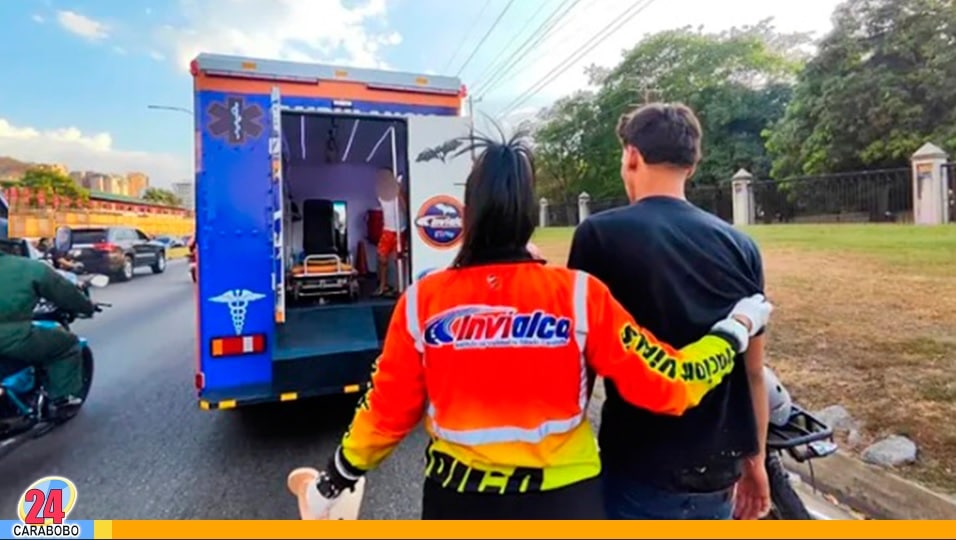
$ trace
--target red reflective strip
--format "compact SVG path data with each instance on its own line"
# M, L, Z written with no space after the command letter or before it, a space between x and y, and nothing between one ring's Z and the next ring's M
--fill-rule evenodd
M260 353L265 352L265 337L262 333L248 336L237 336L222 338L217 338L213 340L213 356L228 356Z

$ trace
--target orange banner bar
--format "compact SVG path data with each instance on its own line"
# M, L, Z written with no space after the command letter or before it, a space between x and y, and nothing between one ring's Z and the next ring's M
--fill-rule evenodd
M162 539L215 538L247 539L272 538L311 538L478 539L482 538L497 539L573 539L578 538L633 539L648 538L671 539L698 538L729 539L918 539L947 539L956 536L956 521L792 521L785 523L774 521L712 521L702 522L680 521L655 522L595 521L487 521L473 522L451 521L258 521L113 521L111 528L112 538Z

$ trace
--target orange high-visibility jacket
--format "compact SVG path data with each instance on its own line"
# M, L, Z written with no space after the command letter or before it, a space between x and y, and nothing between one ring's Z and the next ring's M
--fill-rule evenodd
M623 397L634 405L659 413L677 415L694 406L732 370L737 345L732 337L712 333L678 351L641 328L612 296L606 286L586 273L528 262L495 264L443 271L429 275L410 287L397 303L382 352L374 368L370 386L336 455L346 469L367 471L379 464L423 418L430 438L426 476L458 491L509 493L555 489L599 475L600 463L595 438L586 417L589 366L598 374L614 380Z

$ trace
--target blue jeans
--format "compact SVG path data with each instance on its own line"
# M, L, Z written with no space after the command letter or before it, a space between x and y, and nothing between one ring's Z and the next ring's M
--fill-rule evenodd
M733 488L711 493L685 493L668 491L606 473L603 477L604 496L608 519L617 520L731 520L733 513Z

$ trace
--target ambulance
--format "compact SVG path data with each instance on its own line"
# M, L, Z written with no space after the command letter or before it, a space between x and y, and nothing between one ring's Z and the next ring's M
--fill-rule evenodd
M209 54L200 54L191 64L194 88L196 238L198 250L197 301L197 363L195 381L200 408L209 410L324 395L361 392L368 383L372 364L379 353L397 296L417 278L451 263L461 242L464 183L473 161L466 147L472 124L461 112L466 91L458 78L389 71ZM387 277L394 294L377 295L377 245L382 236L383 215L399 216L396 255L388 257ZM382 184L396 188L394 197L383 196Z

